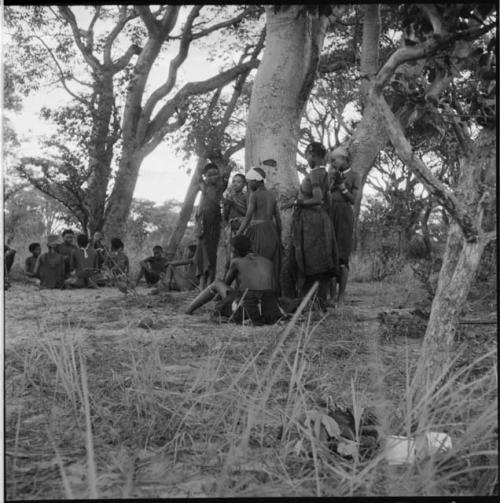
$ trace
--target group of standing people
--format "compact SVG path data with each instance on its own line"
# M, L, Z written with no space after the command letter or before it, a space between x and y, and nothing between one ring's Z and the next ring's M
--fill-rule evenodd
M202 197L197 216L198 245L196 255L198 276L203 278L202 286L208 285L188 308L187 312L191 313L216 295L227 297L228 287L236 278L240 297L243 293L241 289L256 291L273 290L277 299L280 295L280 278L282 273L287 273L294 278L297 298L303 297L315 282L320 283L315 300L321 309L343 302L347 283L353 235L354 216L353 207L359 188L359 176L351 171L349 152L343 146L327 151L321 143L314 142L307 146L305 154L309 169L302 181L294 207L290 247L292 259L290 270L282 272L282 226L278 202L274 194L265 187L266 166L276 167L276 161L269 159L262 162L261 166L252 168L244 175L235 175L231 188L223 195L227 182L215 165L210 164L205 167L202 185ZM221 219L225 222L223 240L230 243L234 257L224 281L214 281L217 249L220 235ZM262 257L272 264L270 281L267 277L260 287L253 280L249 283L248 269L253 258ZM242 283L251 284L253 288L242 288L239 276L247 278ZM246 196L244 190L245 184L249 188Z

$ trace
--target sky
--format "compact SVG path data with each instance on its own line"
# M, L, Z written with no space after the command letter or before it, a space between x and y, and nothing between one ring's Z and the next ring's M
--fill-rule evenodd
M163 142L148 156L144 159L136 185L134 197L148 199L160 204L169 199L183 200L185 196L191 177L186 172L187 168L193 169L197 163L195 157L186 162L174 152L167 142ZM50 133L50 125L39 117L39 113L42 106L52 103L60 103L69 99L68 95L62 90L45 89L24 99L22 112L15 114L10 112L9 117L22 143L22 156L40 155L40 150L37 139L39 135ZM188 57L178 72L178 84L206 79L219 73L217 62L207 60L207 52L193 43L190 48ZM164 81L170 60L178 53L176 45L170 47L160 59L158 59L151 72L148 87L154 89ZM181 8L181 13L173 32L178 32L185 18L185 10ZM244 154L240 152L232 157L237 163L242 164ZM89 23L86 18L79 16L77 20L80 26L84 26Z

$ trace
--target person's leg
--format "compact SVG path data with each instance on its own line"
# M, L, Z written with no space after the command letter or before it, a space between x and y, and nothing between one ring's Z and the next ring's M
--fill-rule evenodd
M325 312L327 305L327 300L330 288L331 282L330 278L322 278L319 280L319 284L317 292L317 301L321 310Z
M144 267L142 265L139 272L139 273L136 280L136 286L138 285L141 279L144 275L146 271Z
M227 297L227 293L232 289L221 280L217 280L212 283L206 288L202 290L200 294L194 299L186 311L186 314L191 314L197 309L205 304L214 298L218 294L223 298Z
M339 284L338 301L339 303L343 303L345 299L345 293L348 277L348 267L342 264L340 267L340 275Z

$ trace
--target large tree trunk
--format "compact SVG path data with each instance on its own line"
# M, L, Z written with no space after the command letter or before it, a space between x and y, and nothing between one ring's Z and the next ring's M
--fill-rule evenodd
M184 235L193 210L196 197L199 191L199 180L204 166L206 162L206 158L203 156L199 156L196 167L194 171L175 227L173 232L170 237L167 247L167 256L173 258L180 243Z
M103 231L104 235L109 238L114 237L124 237L126 229L125 230L126 219L129 213L140 167L143 159L137 155L132 146L128 146L124 137L124 144L118 170L117 178L106 209L105 220Z
M245 163L247 171L251 166L257 166L263 161L270 158L277 160L277 168L267 168L266 186L277 194L283 225L282 241L285 246L285 257L282 278L283 292L288 295L292 295L293 287L286 272L289 248L292 213L291 206L297 195L298 179L296 168L296 148L299 137L300 121L313 84L328 22L327 17L308 13L302 4L289 6L266 6L266 44L262 61L258 69L252 92L247 125L245 149Z
M104 215L107 189L111 175L111 165L114 141L110 132L110 124L114 105L113 84L113 72L104 72L99 77L97 86L99 87L97 103L91 134L89 152L89 161L90 175L87 192L88 196L89 231L92 235L96 231L101 230L104 222Z

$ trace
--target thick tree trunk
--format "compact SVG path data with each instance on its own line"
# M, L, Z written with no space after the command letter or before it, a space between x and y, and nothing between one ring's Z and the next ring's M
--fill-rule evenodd
M192 176L177 222L173 232L170 237L167 247L167 257L174 257L177 249L184 235L193 210L196 197L199 191L199 179L206 161L205 157L202 156L198 158L197 164Z
M97 108L94 114L93 127L91 133L89 152L90 176L88 184L88 191L89 231L92 235L96 231L101 231L104 221L104 215L107 189L111 175L111 163L113 155L113 142L110 132L110 125L113 109L114 100L113 89L113 75L110 71L100 75Z
M108 238L115 237L123 237L126 231L125 226L127 217L129 213L140 167L143 159L134 152L133 146L127 146L125 138L124 144L118 170L120 178L115 181L115 185L112 192L106 210L103 232Z
M286 271L290 239L292 212L291 206L297 195L298 179L296 168L296 148L299 137L300 121L313 84L328 22L327 18L307 13L302 5L279 7L275 13L275 6L266 6L266 44L262 61L258 69L253 87L248 117L245 148L245 163L247 171L251 166L258 166L262 161L271 158L277 161L277 168L267 168L266 186L277 195L283 223L282 241L285 246L285 261L283 271ZM284 293L290 295L293 288L285 272L282 277Z

